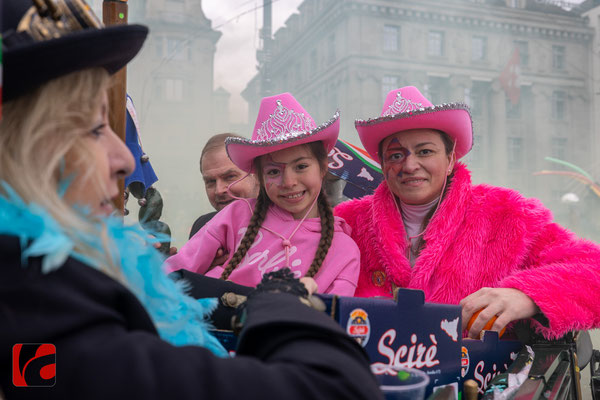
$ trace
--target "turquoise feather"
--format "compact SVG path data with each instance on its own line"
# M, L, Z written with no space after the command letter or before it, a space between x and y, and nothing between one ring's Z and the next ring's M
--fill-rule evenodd
M103 247L99 237L104 225L111 241L110 247L115 250L113 254L113 262L120 266L129 288L144 306L150 315L161 337L175 346L194 345L203 346L219 356L227 356L226 352L216 338L209 333L210 325L205 318L217 305L216 299L206 299L196 300L186 294L186 283L175 282L166 275L163 269L164 258L151 244L163 239L159 234L154 240L139 226L125 226L119 217L109 216L96 223L96 235L82 234L80 239L93 248L103 252ZM49 273L61 267L70 256L94 268L99 269L99 263L75 251L73 242L60 226L45 209L35 204L26 204L8 184L0 182L6 196L0 196L0 233L19 237L22 250L22 263L25 268L29 257L42 257L42 273ZM85 217L89 215L89 211L82 207L75 209Z

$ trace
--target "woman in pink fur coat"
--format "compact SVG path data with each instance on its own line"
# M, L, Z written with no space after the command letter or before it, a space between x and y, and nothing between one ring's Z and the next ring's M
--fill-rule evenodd
M472 148L472 124L467 105L457 103L434 106L414 87L405 87L388 93L381 117L355 123L361 142L370 155L381 161L385 179L373 195L339 204L335 209L335 214L343 217L352 228L352 236L361 250L361 270L355 296L391 296L394 288L400 287L424 290L426 301L462 305L463 331L474 313L482 309L467 335L475 338L489 319L498 316L491 329L499 331L512 321L531 317L536 330L548 338L557 338L572 330L585 330L600 326L600 247L590 242L578 239L570 232L553 222L551 212L535 199L527 199L514 190L486 185L472 185L469 170L458 160Z

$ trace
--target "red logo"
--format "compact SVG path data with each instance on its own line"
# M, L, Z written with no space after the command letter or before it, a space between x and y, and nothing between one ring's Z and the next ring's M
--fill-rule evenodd
M366 336L368 333L369 329L366 325L360 326L362 325L351 325L349 328L349 334L352 336Z
M13 349L12 377L14 386L23 387L47 387L54 386L56 378L56 347L52 344L36 344L27 343L23 344L14 344Z
M346 332L352 337L360 344L365 347L369 339L370 333L370 324L367 313L364 309L357 308L352 311L348 320L346 328Z
M469 369L470 363L470 359L468 350L465 346L461 346L461 375L464 379Z

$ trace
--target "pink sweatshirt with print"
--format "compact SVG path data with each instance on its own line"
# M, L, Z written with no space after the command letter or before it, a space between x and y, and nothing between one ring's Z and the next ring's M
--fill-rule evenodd
M232 257L246 231L252 212L245 201L239 200L230 204L218 213L182 247L176 255L169 257L166 261L166 267L169 272L181 269L185 269L212 277L220 277L224 269L220 266L208 271L218 249L223 248ZM318 286L319 293L330 293L345 296L353 296L357 284L360 267L360 253L358 247L350 236L351 230L342 218L335 217L335 226L332 244L320 269L314 278ZM255 286L261 281L263 274L277 270L285 266L285 254L282 238L261 227L250 249L228 279L238 284L249 286ZM289 259L291 269L298 278L305 276L314 258L321 235L320 218L306 218L290 240ZM262 225L288 238L300 221L294 219L290 213L272 204ZM257 200L249 199L250 205L253 209Z

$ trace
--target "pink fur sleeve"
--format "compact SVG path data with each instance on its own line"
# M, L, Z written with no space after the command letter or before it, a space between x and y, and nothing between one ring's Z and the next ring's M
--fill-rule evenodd
M577 239L575 235L554 223L549 223L539 232L531 247L524 265L524 269L511 275L499 282L498 286L517 288L532 298L550 322L548 328L534 321L537 331L548 338L557 338L572 330L586 330L600 326L600 247L588 241Z

